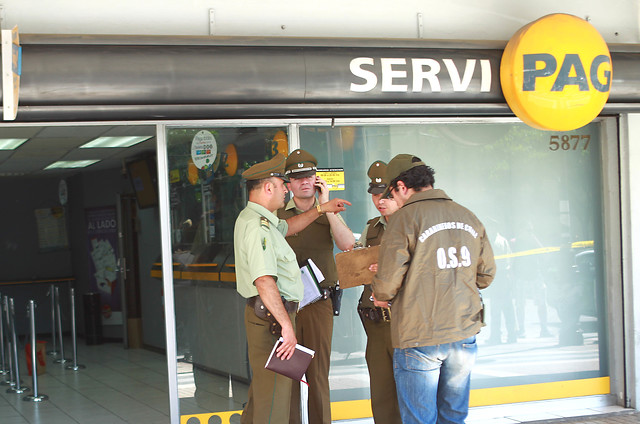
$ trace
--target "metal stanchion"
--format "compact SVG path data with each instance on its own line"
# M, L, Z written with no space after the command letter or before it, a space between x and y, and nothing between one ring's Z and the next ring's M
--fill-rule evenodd
M56 308L57 322L59 340L60 350L60 358L54 360L54 363L58 363L63 364L70 360L64 357L64 346L62 332L61 312L60 307L59 287L55 287Z
M70 290L71 314L71 320L72 340L73 360L73 364L67 366L64 368L76 371L80 369L86 368L85 365L77 364L77 352L76 333L75 310L75 293L73 287Z
M28 312L30 324L31 348L31 360L32 378L33 394L23 397L24 401L40 402L48 399L48 395L38 394L37 370L36 355L36 343L35 320L35 304L33 300L30 300Z
M59 352L56 349L56 324L55 301L55 285L51 284L48 294L51 298L51 314L52 336L52 341L51 350L47 354L51 356L57 356Z
M4 313L6 320L6 341L8 354L9 376L9 380L0 381L0 385L6 385L15 386L14 370L13 363L11 343L10 336L10 328L9 309L8 296L4 296L2 300L2 306L0 312Z
M20 375L19 368L19 364L16 333L15 328L15 313L14 302L13 298L9 298L9 305L10 311L9 318L11 333L13 355L13 359L15 372L15 385L6 390L7 393L13 393L20 394L30 390L28 387L21 387Z
M9 373L7 366L5 355L5 350L4 327L4 321L2 311L2 306L0 303L0 375L5 375ZM0 294L0 301L1 303L2 297ZM5 381L3 378L3 382Z

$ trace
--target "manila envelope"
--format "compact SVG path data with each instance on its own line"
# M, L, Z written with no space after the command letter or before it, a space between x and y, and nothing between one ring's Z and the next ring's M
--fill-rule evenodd
M375 274L368 269L371 264L378 262L379 245L364 248L360 248L345 252L338 253L335 257L340 286L341 289L351 288L359 285L370 284L372 279Z

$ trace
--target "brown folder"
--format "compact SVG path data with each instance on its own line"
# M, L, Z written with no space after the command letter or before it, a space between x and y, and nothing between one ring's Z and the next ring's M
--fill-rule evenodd
M358 286L359 285L370 284L372 279L375 274L368 269L371 264L378 262L378 257L379 245L364 248L360 248L345 252L338 253L335 258L340 285L342 289Z
M301 381L315 353L316 352L303 346L297 344L292 357L287 360L284 360L276 356L276 350L284 340L280 337L276 342L268 359L265 365L265 368L283 375L295 380Z

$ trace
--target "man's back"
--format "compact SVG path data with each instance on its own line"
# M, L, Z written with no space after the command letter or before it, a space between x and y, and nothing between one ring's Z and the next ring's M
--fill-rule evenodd
M379 298L394 297L392 308L392 335L394 347L401 348L441 344L462 339L477 333L482 325L480 314L482 306L478 290L489 284L495 271L493 255L483 225L471 211L453 201L441 190L431 189L415 194L391 219L383 240L385 249L379 260L379 280L391 283L375 285L375 293Z

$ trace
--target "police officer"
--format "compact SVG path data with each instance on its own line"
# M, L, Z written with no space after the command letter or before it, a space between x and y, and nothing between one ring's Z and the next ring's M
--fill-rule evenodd
M309 424L331 424L329 372L334 309L331 299L336 294L337 272L333 252L334 241L340 250L349 250L354 244L355 240L352 232L338 214L326 213L315 221L304 230L287 237L287 241L295 252L300 266L310 258L318 267L326 279L320 284L324 294L323 299L306 306L297 315L296 334L299 343L314 350L316 354L306 373L309 386ZM322 204L329 201L329 192L326 181L316 176L317 160L311 153L298 149L290 153L286 161L285 174L290 179L289 188L293 192L293 197L286 206L278 211L278 216L282 219L289 219L310 210L317 209ZM300 402L299 385L295 385L292 390L290 423L300 423Z
M393 370L393 348L391 343L390 322L391 315L388 307L376 307L371 299L372 294L371 285L365 285L358 304L358 312L361 318L367 337L366 356L370 379L370 387L371 403L374 421L378 424L402 424L398 403ZM389 217L399 208L394 199L382 198L382 194L388 185L385 176L387 165L381 161L376 161L368 168L368 175L371 180L367 191L371 194L372 202L381 215L368 221L360 239L360 244L364 247L379 245L387 225ZM377 264L373 264L370 269L377 273Z
M278 349L276 355L288 359L293 353L297 341L295 333L295 317L298 303L304 293L299 268L293 252L284 237L290 232L300 231L325 212L338 212L345 209L344 205L350 203L336 198L287 222L278 219L274 212L284 205L286 190L284 172L285 156L280 153L270 160L254 165L242 174L247 181L249 201L246 207L238 216L234 230L234 247L236 266L237 291L248 300L244 316L247 336L249 360L253 376L241 423L288 423L292 380L263 368L279 334L273 334L272 323L256 315L256 305L263 305L279 326L284 342Z

